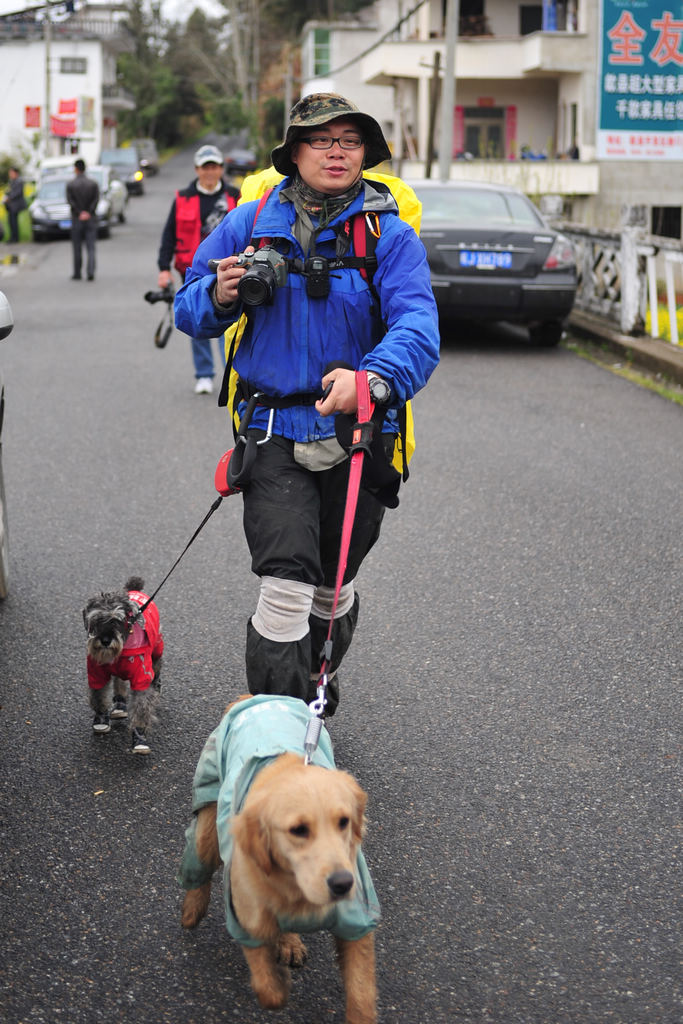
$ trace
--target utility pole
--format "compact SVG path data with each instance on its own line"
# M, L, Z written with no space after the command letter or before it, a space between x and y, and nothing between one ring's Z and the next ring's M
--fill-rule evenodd
M448 181L450 176L450 168L452 159L453 145L456 69L456 48L459 24L459 0L447 0L445 29L446 43L445 63L441 104L441 126L439 150L439 176L441 181Z
M430 180L433 160L436 113L439 98L440 80L440 62L441 56L440 51L437 50L434 55L433 73L430 85L430 103L427 148L427 156L425 168L425 177Z
M51 92L51 70L50 66L51 58L51 43L52 39L51 26L51 10L49 0L45 5L44 16L44 34L45 56L45 99L43 133L43 159L49 155L50 126Z

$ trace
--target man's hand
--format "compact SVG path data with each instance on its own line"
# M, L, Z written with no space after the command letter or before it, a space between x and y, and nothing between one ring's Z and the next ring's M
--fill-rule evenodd
M238 298L237 288L239 281L246 271L248 267L235 266L239 256L233 255L221 260L217 268L216 277L215 299L220 306L229 306L236 302ZM255 250L251 245L244 250L246 254L252 254Z
M89 211L84 210L79 213L78 218L81 221L87 221L91 219L91 215Z
M342 368L336 368L322 378L323 391L331 382L332 386L327 398L319 400L315 403L315 409L323 416L339 413L355 414L357 410L357 392L355 371Z
M158 287L161 289L165 289L171 284L172 278L171 272L168 270L160 270L158 277Z

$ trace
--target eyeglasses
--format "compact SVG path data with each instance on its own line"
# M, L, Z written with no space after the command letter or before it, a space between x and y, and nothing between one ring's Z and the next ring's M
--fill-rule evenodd
M313 149L322 150L330 150L336 141L342 149L355 150L364 145L364 141L361 136L352 134L336 137L320 134L296 139L297 142L304 142L310 145Z

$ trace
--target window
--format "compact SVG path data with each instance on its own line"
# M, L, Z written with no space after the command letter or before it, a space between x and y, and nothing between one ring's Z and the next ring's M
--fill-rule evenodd
M330 54L330 31L326 29L315 29L313 35L313 76L323 76L328 75L331 69Z
M87 58L73 57L62 57L60 60L60 73L65 74L87 74Z
M465 151L470 153L473 157L483 159L502 159L504 155L503 149L505 134L505 113L503 108L495 107L464 107L464 139Z
M651 209L651 220L652 224L651 229L652 234L664 237L668 237L677 239L681 239L681 207L671 207L653 206Z
M542 30L543 20L543 9L542 4L522 4L519 9L520 23L520 35L525 35L534 32Z

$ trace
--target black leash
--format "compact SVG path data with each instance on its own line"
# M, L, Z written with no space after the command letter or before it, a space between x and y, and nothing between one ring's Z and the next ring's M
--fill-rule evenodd
M154 599L186 553L212 515L218 508L222 501L222 496L219 496L212 504L208 512L169 571L159 585L141 607L133 620L133 622L140 616Z

